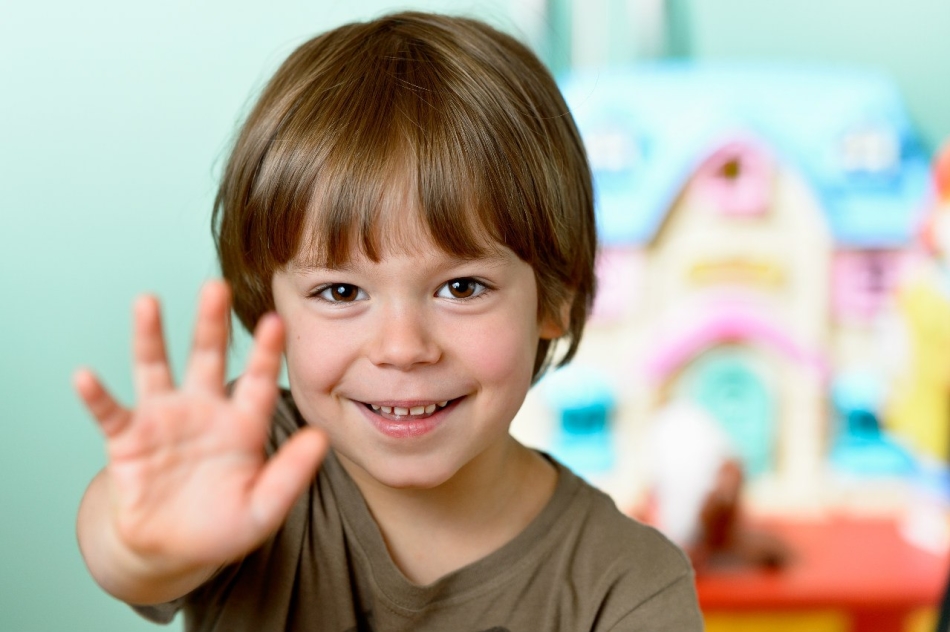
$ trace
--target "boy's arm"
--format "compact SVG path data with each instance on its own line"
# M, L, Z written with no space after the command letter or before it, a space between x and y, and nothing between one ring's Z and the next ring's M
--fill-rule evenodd
M283 327L276 315L265 316L258 326L246 370L229 396L224 386L230 298L225 283L209 283L202 293L192 349L184 381L177 388L173 383L166 356L157 301L147 297L137 302L134 316L133 373L138 402L133 410L119 405L89 370L76 373L75 388L107 439L108 465L91 483L81 503L77 521L77 531L81 552L94 578L106 591L127 602L140 604L166 602L190 592L222 566L250 552L279 528L294 501L310 483L328 447L325 435L312 427L299 431L269 460L265 458L265 443L278 391L277 381L283 344Z
M216 566L188 568L173 568L157 559L151 560L128 548L113 527L109 505L108 472L104 468L91 482L81 502L77 522L77 535L82 556L92 576L103 589L113 596L128 603L142 605L168 602L188 593L202 584L216 571Z

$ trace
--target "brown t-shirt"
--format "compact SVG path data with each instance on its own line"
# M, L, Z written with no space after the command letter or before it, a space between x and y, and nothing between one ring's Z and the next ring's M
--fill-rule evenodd
M687 632L703 630L690 563L683 553L658 532L619 513L611 499L557 463L558 482L551 501L520 535L497 551L426 586L413 585L401 574L389 555L380 532L356 486L331 451L311 488L297 501L283 527L259 549L222 570L205 585L173 603L136 609L151 620L168 623L181 608L189 632L349 631L474 632L618 631ZM286 392L275 413L270 451L305 423Z

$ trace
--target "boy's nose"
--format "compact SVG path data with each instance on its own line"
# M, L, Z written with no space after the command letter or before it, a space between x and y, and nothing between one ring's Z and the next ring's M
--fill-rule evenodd
M388 366L405 370L417 365L430 364L439 361L441 351L429 328L423 315L411 309L390 309L380 315L375 335L368 354L371 361L378 366Z

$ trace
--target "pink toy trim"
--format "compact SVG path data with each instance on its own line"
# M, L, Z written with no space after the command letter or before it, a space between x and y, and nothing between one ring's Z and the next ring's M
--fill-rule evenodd
M735 341L760 343L776 350L795 361L810 367L824 379L830 374L830 365L824 354L807 349L781 328L752 306L728 302L724 304L712 305L690 313L703 315L700 319L689 319L684 325L662 336L657 347L647 359L645 367L647 377L656 382L662 382L678 369L706 349L719 343Z
M762 215L767 211L771 197L770 191L773 168L767 152L759 143L747 138L738 137L722 142L700 166L695 177L696 192L701 196L712 200L720 212L730 216L749 217Z

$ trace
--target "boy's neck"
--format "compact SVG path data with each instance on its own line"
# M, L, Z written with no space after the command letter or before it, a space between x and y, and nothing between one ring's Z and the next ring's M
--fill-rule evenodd
M511 438L503 445L472 460L450 480L433 489L396 489L381 484L342 455L338 455L341 463L359 487L370 510L379 527L393 561L410 582L421 585L428 584L462 567L485 557L516 537L541 511L552 496L557 480L557 473L553 465L537 453Z

